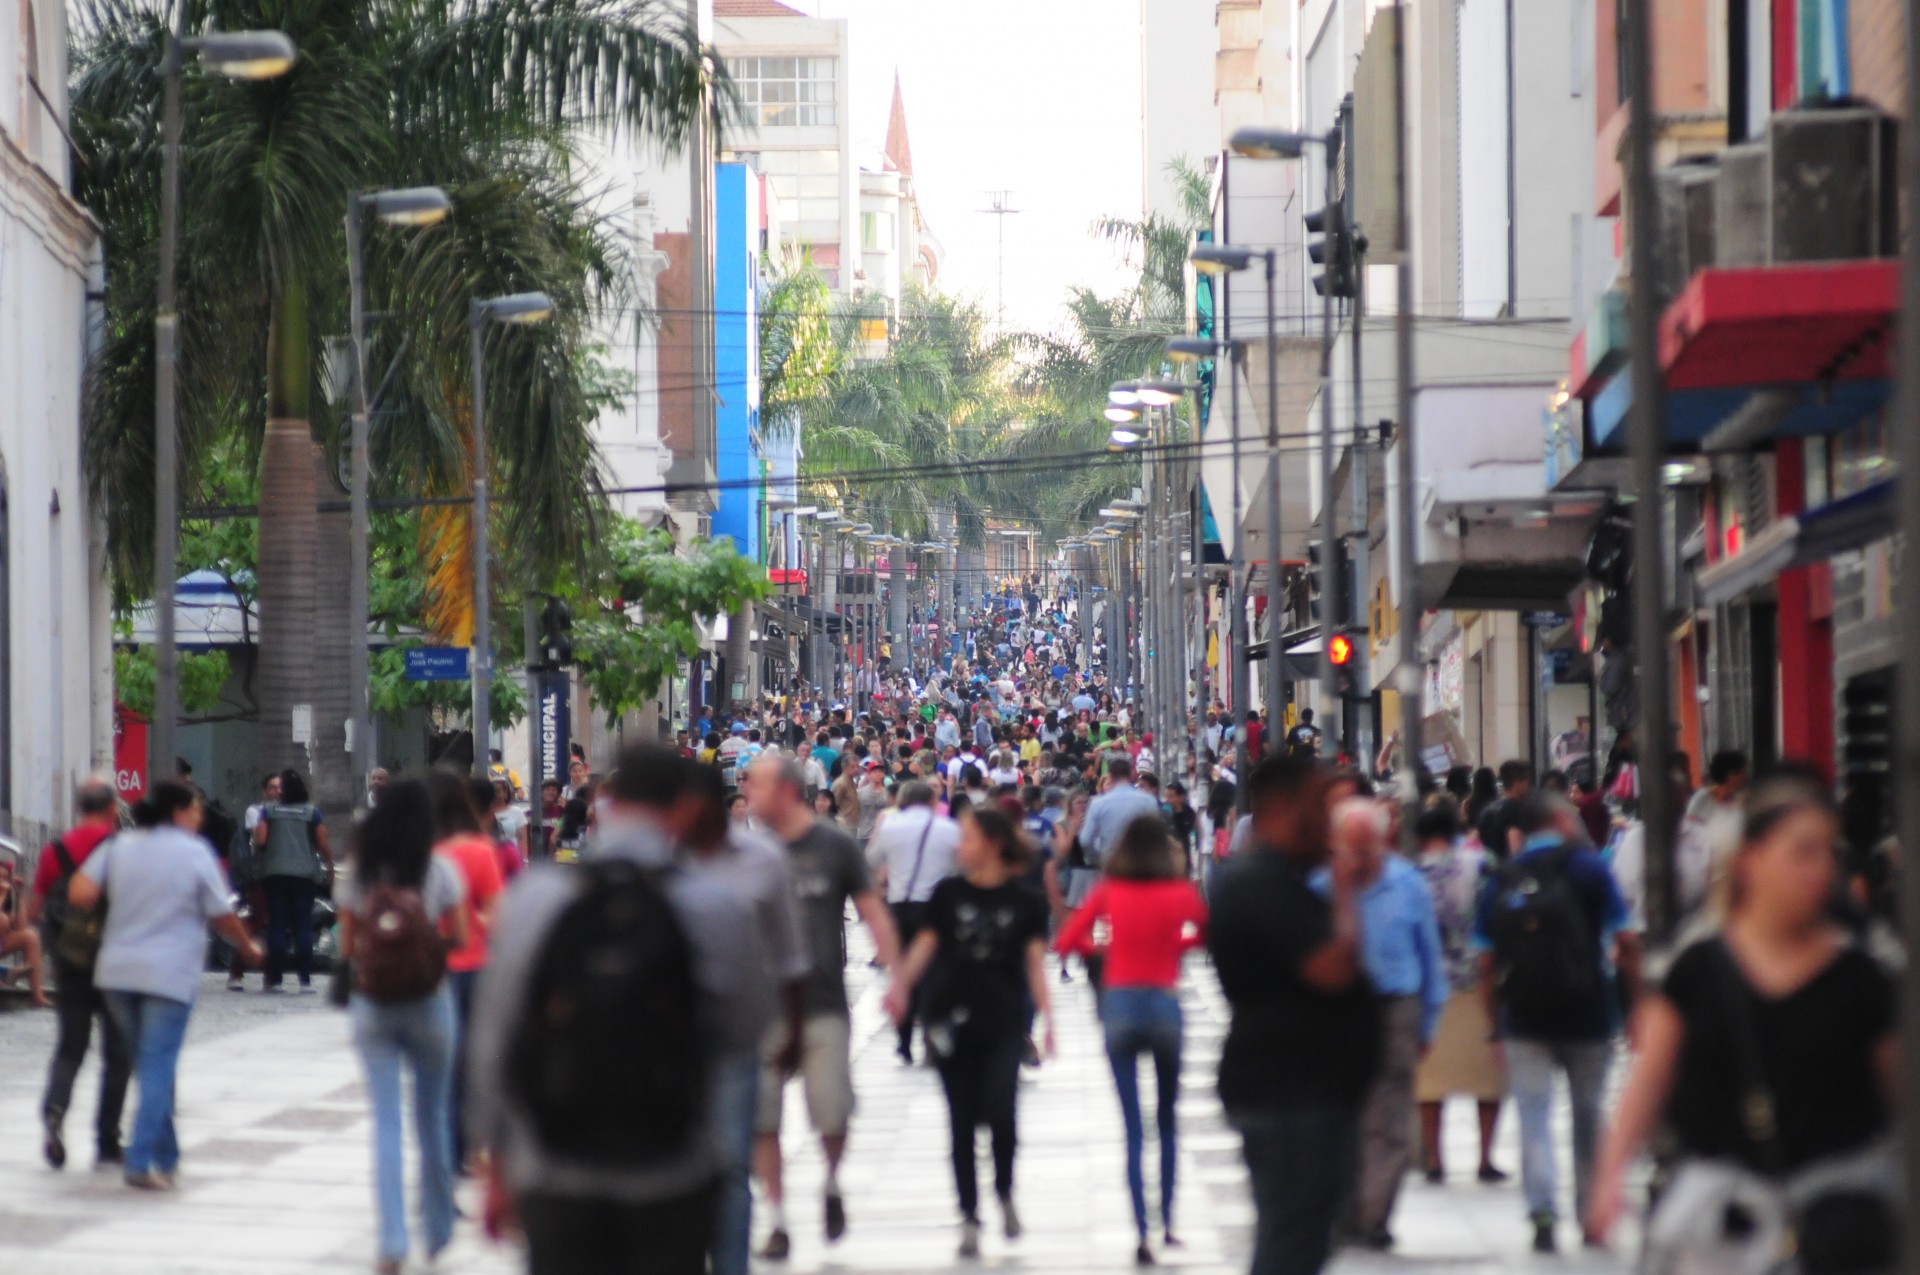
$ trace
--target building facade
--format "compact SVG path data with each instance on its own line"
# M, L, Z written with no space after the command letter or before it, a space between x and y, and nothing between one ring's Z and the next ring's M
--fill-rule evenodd
M0 23L0 644L0 810L16 836L29 840L70 816L72 785L90 771L111 766L114 716L104 521L89 500L81 453L83 379L97 317L88 295L104 286L97 227L70 195L66 131L66 27L63 7L52 0L24 0L15 22Z

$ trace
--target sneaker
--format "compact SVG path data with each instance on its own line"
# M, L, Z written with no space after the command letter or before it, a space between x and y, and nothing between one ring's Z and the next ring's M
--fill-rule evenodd
M1152 1250L1147 1242L1143 1240L1138 1244L1134 1257L1135 1264L1142 1267L1156 1265L1156 1260Z
M279 984L272 984L264 987L264 992L268 994L285 994L286 988Z
M125 1181L128 1186L135 1189L154 1192L170 1191L173 1187L173 1181L171 1177L156 1170L148 1170L125 1175Z
M836 1242L844 1236L847 1228L847 1219L842 1196L835 1191L825 1195L824 1206L824 1222L825 1236L829 1242Z
M49 1165L56 1170L64 1167L67 1157L62 1135L62 1118L48 1115L44 1122L45 1135L43 1145L43 1152Z
M1478 1180L1485 1184L1496 1184L1503 1183L1509 1180L1510 1175L1490 1164L1483 1164L1478 1171Z
M96 1170L111 1168L124 1168L125 1160L124 1150L119 1147L104 1147L97 1150L95 1165Z
M980 1254L980 1226L977 1221L967 1220L962 1223L962 1235L958 1250L958 1257L964 1260L976 1260Z
M1395 1239L1385 1226L1378 1226L1358 1233L1355 1241L1359 1246L1373 1251L1382 1252L1390 1251L1394 1247Z
M245 992L245 987L243 980L238 978L232 978L226 984L226 989L230 992Z
M297 994L303 996L316 995L318 990L317 987L310 983L301 983L297 990Z
M1425 1173L1425 1178L1428 1183L1436 1185L1444 1184L1445 1174L1443 1167L1435 1166L1427 1169Z
M1002 1198L1000 1202L1003 1219L1005 1237L1010 1240L1018 1240L1023 1233L1022 1222L1012 1198Z
M1040 1067L1042 1060L1036 1042L1029 1036L1025 1043L1022 1060L1023 1066L1032 1069Z
M759 1254L764 1261L786 1261L790 1255L790 1240L787 1232L782 1228L775 1228L769 1234Z
M1534 1234L1532 1248L1535 1253L1551 1255L1557 1253L1557 1243L1555 1233L1555 1220L1551 1215L1541 1214L1533 1218Z

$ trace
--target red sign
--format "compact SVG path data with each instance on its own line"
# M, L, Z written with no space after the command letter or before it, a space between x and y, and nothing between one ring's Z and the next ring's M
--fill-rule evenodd
M114 770L116 786L122 800L130 803L145 796L148 779L149 722L116 702L114 717Z

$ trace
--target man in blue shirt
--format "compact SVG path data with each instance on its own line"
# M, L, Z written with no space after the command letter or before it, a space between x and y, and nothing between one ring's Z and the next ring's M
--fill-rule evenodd
M1160 807L1157 797L1135 786L1132 762L1123 753L1109 759L1105 765L1110 787L1090 801L1080 835L1083 845L1094 867L1104 866L1108 853L1126 827L1141 816L1160 816Z
M1481 902L1473 940L1480 953L1480 985L1504 1046L1509 1085L1521 1127L1522 1183L1538 1253L1556 1252L1556 1168L1551 1116L1555 1071L1565 1071L1570 1089L1577 1215L1584 1218L1601 1117L1601 1105L1620 1016L1614 974L1616 963L1630 1003L1638 986L1638 939L1629 929L1629 913L1611 869L1581 841L1578 810L1557 794L1538 792L1518 801L1513 818L1522 840L1520 851L1502 870Z
M1374 799L1353 797L1339 803L1332 815L1332 841L1355 856L1363 965L1381 1004L1382 1046L1381 1069L1364 1098L1361 1110L1358 1174L1348 1222L1352 1237L1366 1247L1385 1250L1394 1243L1388 1227L1400 1186L1412 1163L1416 1070L1431 1040L1450 992L1432 898L1423 873L1387 848L1388 810ZM1311 882L1323 896L1331 891L1330 871L1322 867Z

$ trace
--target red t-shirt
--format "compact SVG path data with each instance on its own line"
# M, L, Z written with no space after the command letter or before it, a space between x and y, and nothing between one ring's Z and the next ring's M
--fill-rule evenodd
M500 867L494 844L491 839L474 834L460 834L435 846L435 852L444 855L457 866L467 887L463 903L468 929L468 942L448 955L447 968L455 973L482 969L487 963L487 928L479 914L489 907L503 887Z
M1106 986L1171 989L1177 984L1183 952L1203 942L1207 908L1196 887L1188 880L1129 881L1102 879L1057 934L1054 945L1059 953L1094 953L1093 931L1096 920L1105 916L1112 932L1104 949Z
M93 851L117 830L113 827L95 823L86 823L76 826L59 839L71 859L76 870L83 866ZM47 894L64 869L50 843L39 856L31 887L31 894L36 901L44 902Z

